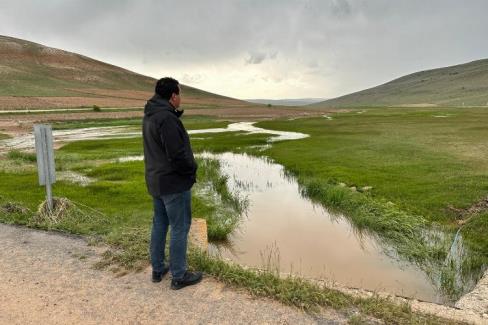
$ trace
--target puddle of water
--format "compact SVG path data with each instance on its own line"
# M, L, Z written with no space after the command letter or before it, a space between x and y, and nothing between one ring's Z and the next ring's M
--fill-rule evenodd
M143 155L139 155L137 156L129 156L121 157L116 159L116 162L123 162L138 161L142 161L144 160L144 156Z
M305 138L310 135L296 132L292 132L271 130L260 128L253 125L256 122L240 122L238 123L231 123L225 128L204 129L200 130L191 130L187 132L190 134L213 133L230 132L234 132L243 131L252 134L257 133L264 134L268 134L275 135L268 140L271 142L287 140L295 140Z
M57 180L65 180L75 184L77 184L83 187L88 185L97 180L88 177L84 175L77 173L73 171L62 171L57 173Z
M103 127L85 128L62 130L53 130L53 137L55 142L60 142L64 143L82 140L91 140L108 138L112 139L117 138L138 137L142 132L133 130L135 127L119 126L117 127ZM0 151L4 150L6 151L14 149L19 150L33 150L35 143L34 134L25 134L27 135L18 136L14 138L6 139L0 141Z
M266 265L266 261L279 259L279 270L284 273L294 272L306 277L331 280L347 286L387 292L434 302L442 302L442 297L438 294L426 275L415 266L399 262L385 255L375 239L366 235L359 237L353 228L344 218L332 215L322 207L316 205L300 195L299 187L295 180L285 176L283 166L261 159L240 154L225 153L217 155L206 153L201 156L220 160L223 174L228 176L228 184L231 191L237 191L248 199L249 209L240 226L229 238L229 242L224 245L211 245L212 252L233 260L241 264L259 268Z

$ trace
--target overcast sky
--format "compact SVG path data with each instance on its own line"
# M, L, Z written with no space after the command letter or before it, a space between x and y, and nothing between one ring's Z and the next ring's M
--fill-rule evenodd
M299 98L310 97L331 98L380 84L403 75L421 70L457 64L488 57L488 0L295 0L240 1L234 0L209 1L203 0L181 1L143 0L30 0L0 0L0 34L21 38L78 53L153 77L172 76L189 85L213 92L239 98Z

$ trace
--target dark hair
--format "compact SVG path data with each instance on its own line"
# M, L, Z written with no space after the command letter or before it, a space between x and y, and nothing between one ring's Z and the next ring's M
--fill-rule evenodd
M179 94L179 87L178 89L179 82L175 79L169 77L165 77L157 81L155 88L155 92L165 99L168 100L170 99L173 93Z

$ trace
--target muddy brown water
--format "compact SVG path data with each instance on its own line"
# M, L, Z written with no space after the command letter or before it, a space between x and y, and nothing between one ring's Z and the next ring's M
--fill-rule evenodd
M217 159L221 162L222 173L228 176L228 183L231 191L247 198L249 206L240 226L230 237L227 244L214 244L210 246L211 252L244 265L260 268L267 267L278 268L280 272L297 274L308 278L329 280L345 286L362 288L375 291L382 291L428 301L442 303L443 299L424 273L415 266L401 262L384 254L384 250L375 239L367 235L360 235L344 217L332 214L322 207L301 196L299 186L295 180L285 175L284 167L264 159L233 153L216 154L204 153L201 157Z

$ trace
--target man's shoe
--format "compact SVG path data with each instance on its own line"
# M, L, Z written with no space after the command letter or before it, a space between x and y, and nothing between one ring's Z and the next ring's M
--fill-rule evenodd
M174 278L171 282L171 289L176 290L183 289L181 288L199 283L202 279L202 272L192 272L186 271L186 272L181 280L174 280Z
M156 283L161 282L164 275L168 273L169 269L170 268L166 266L164 267L162 272L158 272L154 271L152 273L152 282Z

